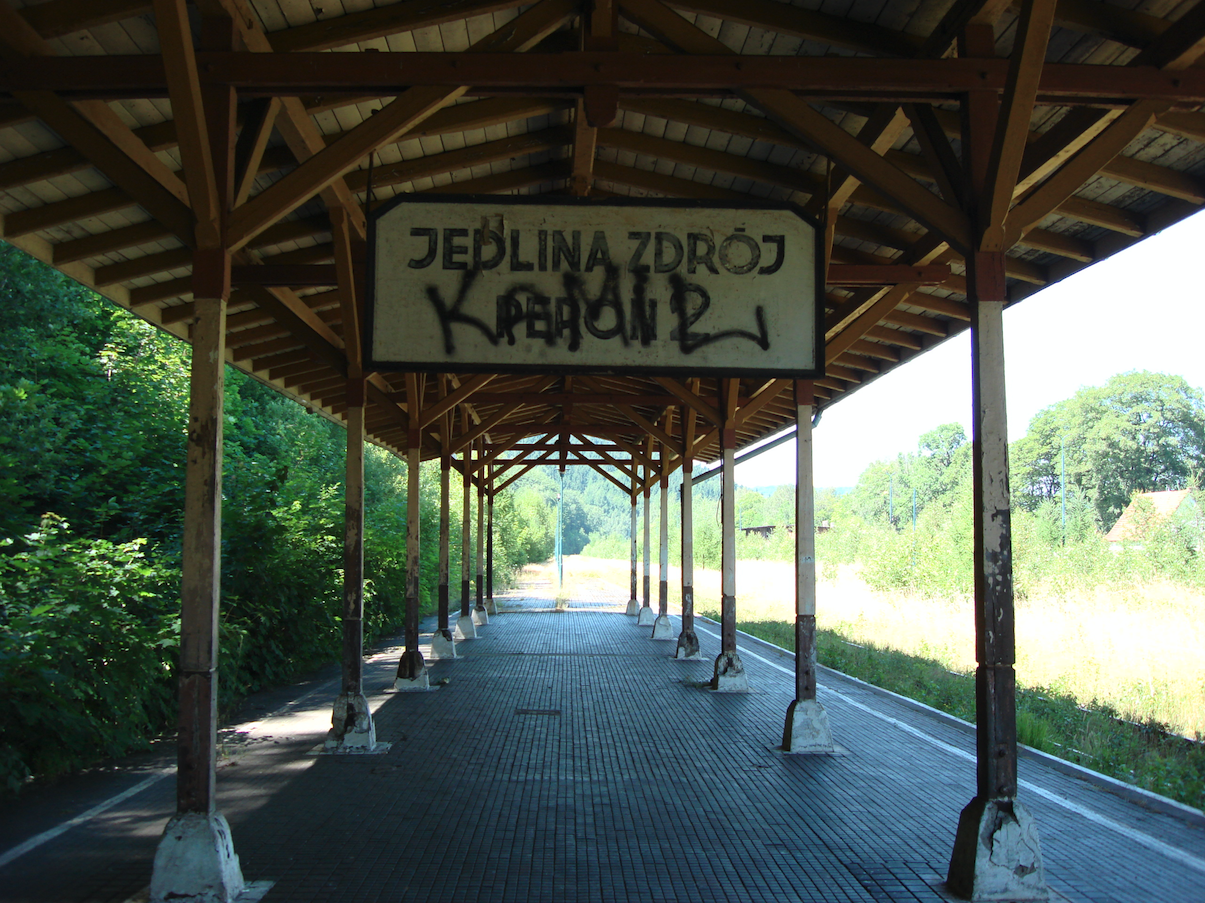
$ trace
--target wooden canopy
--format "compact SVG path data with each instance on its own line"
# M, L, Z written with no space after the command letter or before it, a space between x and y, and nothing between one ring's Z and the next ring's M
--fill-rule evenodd
M969 325L967 255L1004 250L1010 304L1185 217L1205 202L1205 67L1205 3L1120 0L860 0L843 4L767 0L247 0L0 0L0 178L4 239L186 340L194 318L192 264L215 247L232 255L226 345L230 362L328 416L343 417L360 360L358 269L368 204L405 192L541 194L792 201L827 228L826 375L814 385L822 408ZM650 436L680 459L684 432L694 430L689 457L714 459L726 422L744 446L793 423L796 405L787 380L375 374L368 377L366 427L370 440L401 453L419 429L426 458L483 438L492 455L536 435L543 462L581 462L584 442L627 464L647 458Z

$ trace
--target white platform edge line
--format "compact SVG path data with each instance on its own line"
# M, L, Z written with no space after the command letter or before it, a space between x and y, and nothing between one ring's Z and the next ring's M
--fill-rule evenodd
M1205 860L1148 835L1130 828L1066 798L1026 781L1018 781L1025 790L1154 851L1159 852L1197 871L1205 873ZM831 688L825 692L861 710L918 738L957 757L973 763L977 760L973 754L950 745L907 724L877 711ZM795 672L747 649L741 654L751 656L780 671L793 676ZM699 629L696 625L696 630L716 639L720 638L719 634Z

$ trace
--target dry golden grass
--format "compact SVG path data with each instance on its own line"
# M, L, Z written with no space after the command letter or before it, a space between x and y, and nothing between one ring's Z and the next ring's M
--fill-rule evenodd
M1124 589L1100 587L1092 595L1071 600L1038 594L1017 604L1017 678L1022 687L1047 687L1069 694L1084 704L1095 701L1112 707L1131 720L1159 721L1188 736L1205 734L1205 594L1162 583ZM923 598L875 591L863 584L854 567L844 567L818 583L818 625L823 629L838 631L854 642L864 642L938 660L951 670L968 671L974 668L974 617L971 601ZM793 568L789 562L742 561L737 568L738 621L794 620ZM593 588L606 583L627 587L628 562L566 557L566 587L571 597L574 587ZM696 606L699 611L719 610L720 573L696 569ZM680 571L671 567L671 612L678 612Z

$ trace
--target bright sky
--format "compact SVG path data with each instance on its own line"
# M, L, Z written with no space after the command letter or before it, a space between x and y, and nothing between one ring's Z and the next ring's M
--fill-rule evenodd
M1181 375L1195 388L1205 384L1205 216L1200 214L1020 302L1004 314L1009 439L1021 438L1034 414L1087 386L1100 385L1116 373L1140 369ZM816 487L852 487L868 464L916 449L918 437L939 424L960 421L970 436L970 347L968 330L863 388L825 412L813 435ZM791 441L736 468L738 485L769 486L794 482L795 443Z

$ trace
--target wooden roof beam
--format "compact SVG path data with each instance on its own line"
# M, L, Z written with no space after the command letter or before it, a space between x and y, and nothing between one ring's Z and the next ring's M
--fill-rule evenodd
M154 155L103 101L87 100L71 104L49 91L16 91L12 96L85 157L122 192L127 194L187 244L194 244L194 217L188 203L188 190L176 175ZM6 3L0 3L0 51L7 61L16 62L44 56L55 56L54 52L24 18ZM6 222L6 229L12 229L12 223Z
M227 242L236 250L265 228L338 180L364 157L382 145L393 141L437 110L463 95L467 89L463 86L455 88L411 88L377 113L301 163L299 167L234 211L227 227ZM558 26L577 9L569 0L541 0L503 28L475 43L470 50L500 52L526 50Z
M1005 223L1017 185L1054 16L1055 0L1023 0L1008 78L998 117L988 163L988 180L984 190L982 217L979 223L978 249L982 251L1005 251Z

